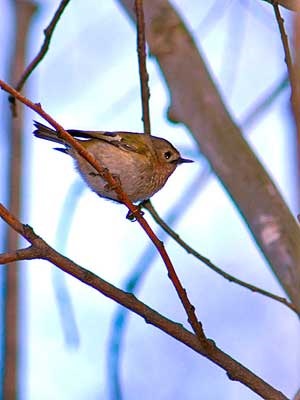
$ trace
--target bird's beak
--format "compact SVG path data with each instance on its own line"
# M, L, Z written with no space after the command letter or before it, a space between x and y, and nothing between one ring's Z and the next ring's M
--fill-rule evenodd
M177 164L187 163L191 163L195 161L189 159L185 159L180 157L177 161Z

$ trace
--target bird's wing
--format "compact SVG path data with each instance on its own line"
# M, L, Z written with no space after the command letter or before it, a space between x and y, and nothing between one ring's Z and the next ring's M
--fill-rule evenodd
M137 151L136 145L130 141L126 140L126 136L128 137L128 135L135 135L138 133L128 132L120 132L98 131L92 131L76 130L70 129L72 130L67 130L72 136L76 138L89 139L96 139L104 141L110 144L128 151ZM122 134L127 134L125 136L120 135Z
M131 151L138 152L137 146L132 140L128 140L131 135L136 135L136 133L130 132L120 132L98 131L89 131L72 129L66 131L75 138L82 139L95 139L100 140L120 148L126 151ZM68 145L63 139L58 136L56 131L53 129L34 120L34 125L37 129L33 132L35 136L44 139L61 144L65 144L68 148Z

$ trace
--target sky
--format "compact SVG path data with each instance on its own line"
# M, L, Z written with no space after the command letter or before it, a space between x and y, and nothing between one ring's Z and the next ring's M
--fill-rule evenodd
M164 266L138 225L125 219L127 208L99 198L82 185L69 158L52 149L53 145L32 136L32 119L41 119L31 111L26 111L25 118L24 205L22 219L52 246L79 264L122 289L137 268L144 271L136 293L139 299L168 317L188 327L185 314L169 280ZM28 81L26 94L31 100L41 103L45 110L66 128L110 130L142 131L135 28L116 1L75 0L69 4L56 30L47 56ZM111 398L111 341L119 326L114 323L119 306L70 276L63 275L47 262L36 260L22 264L21 341L21 400L59 399L88 400ZM170 98L155 59L149 58L147 64L150 77L150 105L152 132L171 141L185 157L195 159L194 163L179 167L167 184L152 200L160 215L168 220L181 237L220 267L237 277L281 296L285 296L229 196L213 174L188 130L184 126L171 124L165 118ZM223 350L290 397L297 391L299 382L299 322L292 312L280 304L226 281L188 254L174 242L164 238L166 248L203 324L206 334ZM222 6L210 0L200 7L198 1L171 1L182 16L201 51L231 113L240 127L255 103L285 76L286 68L277 26L269 5L259 1L226 1ZM122 340L120 372L123 398L133 400L158 398L256 400L258 396L240 384L229 380L224 371L143 321L140 317L129 314ZM285 90L263 116L243 129L251 146L276 183L293 213L297 213L293 175L293 132L289 109L289 91ZM27 56L28 62L36 54L43 40L43 32L54 12L57 2L41 1L30 30ZM0 27L1 53L0 74L5 75L9 49L8 45L13 26L10 1L0 0L0 6L7 17ZM61 285L67 284L78 332L70 324L67 340L62 328L62 321L72 323L70 311L61 316L55 295L55 287L62 297ZM162 239L164 235L147 213L146 218ZM5 141L1 138L0 157L5 157ZM1 201L6 201L5 185L0 186ZM287 28L291 28L291 14L285 13ZM5 96L1 93L1 108L5 110ZM4 172L0 171L2 183Z

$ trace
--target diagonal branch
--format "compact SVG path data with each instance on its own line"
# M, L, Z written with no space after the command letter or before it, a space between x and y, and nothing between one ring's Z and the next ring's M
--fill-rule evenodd
M0 203L0 217L12 228L25 238L36 250L38 254L37 257L49 261L63 271L67 273L111 299L127 308L143 318L148 323L156 327L210 360L226 371L229 378L242 383L265 399L270 400L287 400L287 397L279 391L275 389L241 364L219 349L213 341L208 339L201 341L198 336L186 330L183 326L168 319L138 300L130 293L125 292L105 281L90 271L73 262L56 251L44 241L41 237L37 236L31 227L23 224L16 218Z
M70 0L62 0L57 9L51 21L47 27L44 31L45 38L43 43L38 53L29 64L19 79L19 80L15 87L17 91L21 91L25 83L33 71L35 69L45 56L48 50L54 31L59 20ZM15 96L10 96L9 101L11 104L11 109L13 117L17 117L17 112L15 100Z
M295 305L284 298L253 285L241 280L226 272L217 266L208 259L199 253L185 242L175 231L171 229L169 225L165 223L156 211L150 201L147 201L142 204L143 208L147 209L157 224L184 249L206 265L211 269L229 281L237 284L252 291L260 294L270 298L283 304L289 308L293 311L300 317L300 311Z
M15 87L17 91L21 91L26 81L33 71L35 69L45 56L49 48L52 37L53 34L58 22L70 0L62 0L53 16L53 17L48 26L44 30L44 37L45 35L44 41L38 53L29 64L23 73Z

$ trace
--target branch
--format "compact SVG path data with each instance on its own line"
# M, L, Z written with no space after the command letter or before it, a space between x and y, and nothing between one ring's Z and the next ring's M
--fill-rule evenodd
M15 87L17 91L21 91L26 81L30 75L33 71L38 65L45 56L49 48L52 37L53 34L58 22L70 0L62 0L57 9L51 21L48 26L44 30L44 37L45 35L44 41L39 51L27 67L23 73Z
M159 226L163 229L183 248L190 254L191 254L206 265L211 269L229 281L237 284L254 292L256 292L279 302L283 304L289 308L293 311L300 317L300 310L296 308L296 306L284 298L269 292L265 290L243 281L226 272L211 262L210 260L199 253L185 242L180 236L165 223L155 210L150 201L147 201L142 204L143 208L147 209L153 218Z
M4 265L10 263L17 261L26 260L36 259L39 253L36 250L33 246L29 246L29 247L22 249L17 250L13 252L9 252L0 254L0 264Z
M142 110L142 118L144 126L144 133L151 134L150 116L149 105L150 92L148 84L149 76L147 72L146 63L146 55L145 32L145 28L143 6L143 0L135 0L135 8L137 20L137 45L138 55L139 73L141 90Z
M256 241L284 289L296 307L300 308L300 229L278 190L244 139L240 130L231 118L203 61L200 53L184 24L167 0L144 0L144 8L146 28L146 36L152 56L156 57L170 92L171 104L169 110L169 117L174 121L183 123L192 133L199 146L244 218ZM119 0L131 17L135 18L132 0ZM252 200L255 193L255 201Z
M281 15L278 4L275 0L273 3L273 7L275 15L279 29L283 46L285 55L285 59L287 66L288 71L290 80L292 85L293 85L294 81L293 66L292 59L289 47L287 34L286 34L284 26L284 21Z
M298 74L299 76L299 66L297 43L298 39L296 34L298 29L297 28L299 16L299 11L296 15L294 19L294 29L295 33L294 37L295 41L295 66L293 63L287 35L284 26L284 21L281 15L279 7L277 1L273 1L273 7L277 23L279 28L280 34L285 56L285 60L287 67L291 88L291 102L293 114L296 130L296 148L297 166L296 183L297 187L296 191L298 196L298 207L299 205L299 192L298 188L299 184L300 172L299 144L298 142L300 137L300 108L299 110L300 102L300 88Z
M300 66L300 11L295 16L294 20L293 39L293 47L294 63L293 67L295 78L295 83L294 91L292 99L292 104L293 112L295 123L297 129L295 141L296 141L296 146L297 172L295 175L294 179L296 190L297 200L297 205L300 209L300 145L300 80L299 76ZM300 392L299 395L300 398Z
M0 215L2 219L25 238L36 250L39 258L49 261L63 271L67 273L111 299L127 308L143 318L148 323L156 327L189 347L218 365L227 372L230 379L241 382L263 398L268 400L287 400L287 397L279 391L275 389L249 370L218 348L213 341L206 339L203 341L199 340L198 336L186 330L183 326L164 317L138 300L130 293L125 292L105 281L90 271L80 266L57 252L40 237L36 235L30 226L22 224L0 203Z

